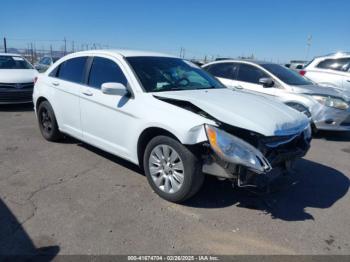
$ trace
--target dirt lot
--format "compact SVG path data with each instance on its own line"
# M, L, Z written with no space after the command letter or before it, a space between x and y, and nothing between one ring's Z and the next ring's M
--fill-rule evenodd
M143 174L136 166L92 147L69 138L61 143L49 143L42 138L37 127L35 116L30 107L1 107L0 109L0 254L25 253L40 249L53 254L187 254L191 253L230 254L350 254L350 197L348 193L350 172L350 134L322 133L313 140L311 149L306 158L297 162L295 178L298 183L277 193L261 197L255 197L243 190L233 190L229 182L221 182L208 177L203 188L197 196L183 205L172 204L161 199L151 191Z

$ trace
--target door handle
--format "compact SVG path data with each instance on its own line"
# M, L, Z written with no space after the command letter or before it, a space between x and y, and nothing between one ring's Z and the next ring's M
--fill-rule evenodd
M59 86L59 82L52 82L52 85L57 86Z
M87 90L86 90L82 92L84 95L89 96L93 96L93 93L91 91Z

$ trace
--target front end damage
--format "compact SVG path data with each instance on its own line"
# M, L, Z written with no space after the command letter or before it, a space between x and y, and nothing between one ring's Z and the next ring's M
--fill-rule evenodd
M204 144L205 151L203 162L203 172L221 178L231 180L235 186L242 187L253 187L261 189L266 189L274 180L282 175L288 175L291 170L293 162L298 158L303 157L307 152L310 146L311 136L311 126L301 127L299 131L291 135L268 137L249 131L223 124L218 127L205 125L208 142Z

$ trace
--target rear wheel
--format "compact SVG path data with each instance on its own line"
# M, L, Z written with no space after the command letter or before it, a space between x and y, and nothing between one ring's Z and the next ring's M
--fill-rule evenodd
M200 162L194 154L187 148L176 140L166 136L157 136L150 141L147 146L144 155L144 169L148 180L151 186L158 195L167 200L173 202L181 202L191 197L198 192L204 181L204 176L201 171L201 167Z
M41 133L46 140L51 141L58 141L62 136L58 128L58 126L54 112L49 102L47 101L43 101L45 102L40 103L37 113L38 117L39 126Z

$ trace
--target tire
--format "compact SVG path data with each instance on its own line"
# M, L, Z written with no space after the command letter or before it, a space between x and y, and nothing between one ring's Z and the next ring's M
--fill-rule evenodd
M45 101L39 104L37 115L40 130L43 137L47 140L53 142L59 141L62 137L62 135L60 131L59 130L55 115L53 110L52 107L48 101Z
M204 175L201 170L201 164L198 158L187 148L176 140L167 136L157 136L150 141L146 147L143 159L144 170L149 183L154 191L162 198L172 202L179 203L188 199L198 192L202 185L204 180ZM172 157L174 161L168 161L169 166L172 162L172 168L161 168L161 157L156 157L157 153L160 149L163 153L163 156L168 155L170 160ZM166 183L169 185L169 179L173 192L167 192ZM178 189L174 187L182 180L179 178L183 178ZM160 181L158 179L162 179L158 186L155 180ZM180 169L182 165L183 171L181 174ZM164 150L168 147L168 154ZM173 156L178 155L178 160ZM163 160L163 165L166 165ZM155 172L158 170L159 168L159 172ZM157 166L158 163L160 167Z

